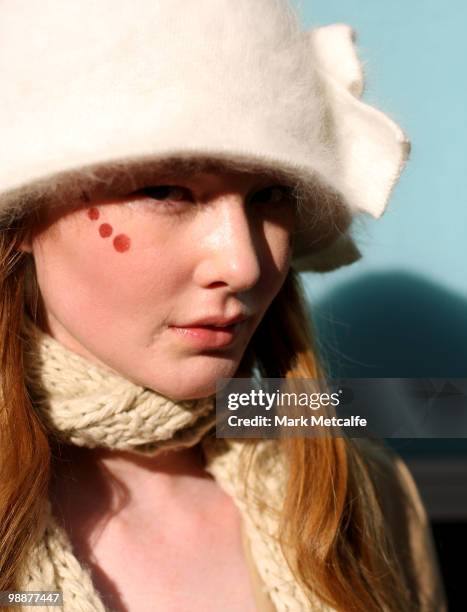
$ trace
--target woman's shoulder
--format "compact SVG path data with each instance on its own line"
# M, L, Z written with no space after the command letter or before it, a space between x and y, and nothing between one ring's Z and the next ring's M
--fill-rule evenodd
M387 527L395 545L397 556L421 602L420 610L424 612L442 612L447 609L443 584L429 519L416 484L404 460L393 450L379 442L361 438L357 443L369 468L369 472Z

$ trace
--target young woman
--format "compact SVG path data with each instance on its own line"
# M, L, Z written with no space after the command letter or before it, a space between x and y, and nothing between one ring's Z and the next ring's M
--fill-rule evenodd
M291 8L280 0L162 0L62 2L58 0L20 0L0 5L0 74L8 85L0 113L1 149L0 320L1 351L0 472L0 591L61 591L63 610L343 611L440 611L446 607L426 513L406 467L398 457L370 440L331 437L266 440L216 439L214 401L217 379L256 374L268 378L316 378L324 375L309 326L297 271L331 269L359 258L347 229L357 209L379 217L408 154L408 142L394 122L360 101L362 78L349 27L339 25L303 33ZM42 605L53 607L45 594Z

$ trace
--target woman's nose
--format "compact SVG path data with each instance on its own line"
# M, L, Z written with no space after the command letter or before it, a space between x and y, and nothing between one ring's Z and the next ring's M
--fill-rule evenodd
M260 228L249 216L245 199L237 194L231 194L222 197L210 210L208 216L210 220L204 219L206 223L201 246L201 256L196 271L195 281L201 286L207 287L216 284L223 284L230 287L232 291L238 292L247 291L256 285L260 278L261 271L259 247L261 243Z

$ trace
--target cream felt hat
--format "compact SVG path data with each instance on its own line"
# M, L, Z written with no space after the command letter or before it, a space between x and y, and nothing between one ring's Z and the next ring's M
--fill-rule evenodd
M11 223L17 216L42 203L65 205L75 198L116 182L122 190L135 185L157 165L171 160L212 159L231 165L268 170L285 176L297 185L303 206L293 245L293 264L297 270L329 270L358 259L359 253L348 232L354 213L365 212L379 218L409 154L409 142L397 124L381 112L361 101L363 78L351 27L340 24L303 31L297 16L286 0L45 0L0 0L0 78L2 85L0 109L0 223Z

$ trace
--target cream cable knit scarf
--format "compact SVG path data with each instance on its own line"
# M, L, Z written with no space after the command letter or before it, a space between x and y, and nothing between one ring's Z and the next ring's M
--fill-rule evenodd
M67 349L26 319L24 329L26 343L25 360L27 382L37 413L52 435L65 442L88 447L104 446L153 456L163 449L188 447L200 442L206 458L206 469L233 499L241 513L254 562L277 612L331 610L317 601L310 604L290 572L279 546L273 536L277 530L276 514L259 511L255 505L245 499L240 471L240 454L243 444L241 440L224 440L205 436L215 423L214 398L177 402L125 379L92 363ZM48 500L44 510L42 539L30 555L21 585L23 590L58 590L63 592L63 609L67 612L103 612L107 610L92 582L90 571L81 565L74 555L68 535L53 516L51 505ZM285 471L273 439L260 442L260 462L254 476L255 493L273 508L279 508L285 476ZM51 612L58 607L50 607Z

